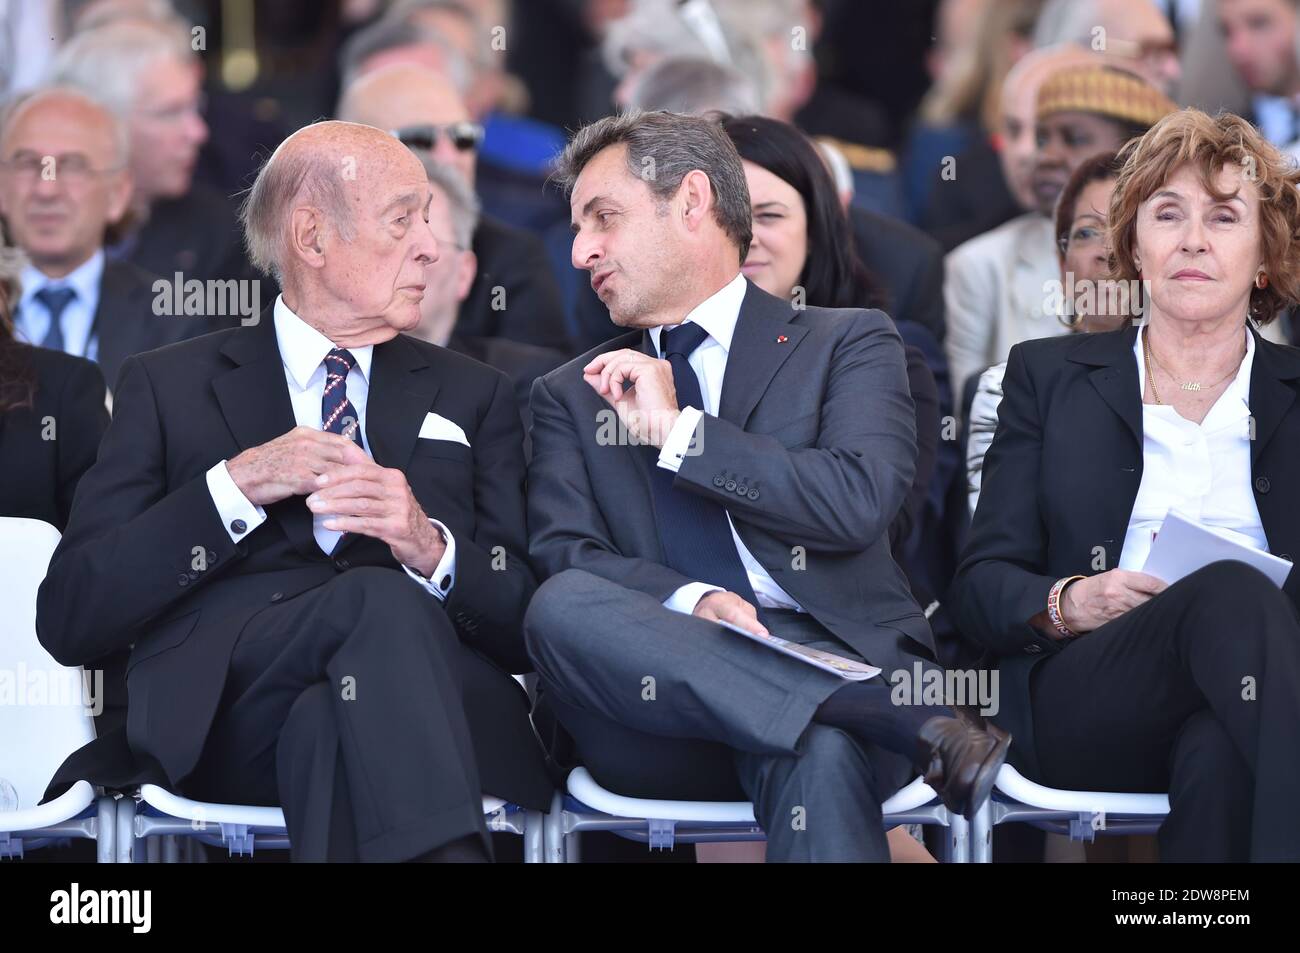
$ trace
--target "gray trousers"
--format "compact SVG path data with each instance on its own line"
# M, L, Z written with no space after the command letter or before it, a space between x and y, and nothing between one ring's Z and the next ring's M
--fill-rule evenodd
M913 770L902 756L859 742L839 729L810 722L818 706L845 681L778 653L704 620L668 610L653 598L580 570L568 570L549 579L534 596L525 619L526 642L540 677L543 697L576 742L581 761L597 781L623 795L681 799L749 799L768 838L769 861L887 861L889 854L879 805L910 779ZM765 613L764 620L774 635L854 658L861 658L804 613Z

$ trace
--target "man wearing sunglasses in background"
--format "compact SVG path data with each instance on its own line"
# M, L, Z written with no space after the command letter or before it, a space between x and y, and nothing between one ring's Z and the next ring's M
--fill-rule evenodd
M506 338L526 344L572 353L565 326L559 288L549 267L544 246L537 236L483 215L474 231L471 248L478 261L477 274L460 308L457 329L462 334L480 338ZM476 150L482 135L482 127L471 121L463 101L452 84L435 71L421 66L399 63L362 74L344 89L337 111L337 118L389 130L409 147L457 170L472 189L475 181Z

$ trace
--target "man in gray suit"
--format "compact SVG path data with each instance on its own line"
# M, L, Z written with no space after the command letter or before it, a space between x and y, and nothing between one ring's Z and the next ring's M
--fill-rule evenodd
M598 121L578 132L560 160L558 176L571 197L574 266L585 270L616 323L632 330L541 378L534 386L529 501L530 553L547 582L537 591L525 621L527 643L540 675L543 698L576 743L579 757L597 779L627 795L748 798L767 834L772 860L887 860L880 804L918 771L952 808L970 816L987 797L1008 742L960 721L944 705L894 704L886 677L932 667L933 637L890 553L887 532L912 480L916 448L902 343L882 312L793 307L747 283L740 269L751 242L750 204L741 162L725 132L708 120L659 112L631 113ZM753 643L719 621L879 665L885 674L865 682L849 682Z

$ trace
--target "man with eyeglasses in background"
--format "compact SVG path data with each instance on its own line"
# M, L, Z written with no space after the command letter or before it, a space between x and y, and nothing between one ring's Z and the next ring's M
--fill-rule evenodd
M111 238L110 257L122 257L170 281L180 271L183 280L240 279L253 277L245 257L231 201L217 191L192 181L201 145L208 139L208 128L202 117L202 68L185 23L178 18L155 20L131 18L111 21L76 33L60 50L51 68L51 82L78 88L113 111L128 127L130 144L130 170L135 186L128 218Z
M459 309L458 332L478 338L501 338L571 354L559 289L538 236L482 214L473 232L471 247L477 261L477 272ZM451 82L430 68L403 61L362 73L345 88L336 111L338 119L369 125L389 131L418 154L425 154L458 172L472 191L475 180L476 150L482 136L482 127L472 121L459 94Z
M104 233L127 212L132 192L132 176L128 168L126 131L116 117L79 90L54 87L39 90L13 104L0 127L0 211L15 242L31 261L23 272L15 329L20 340L98 361L109 387L114 386L120 365L128 357L214 329L204 317L157 315L152 308L155 276L129 262L109 259L104 250Z

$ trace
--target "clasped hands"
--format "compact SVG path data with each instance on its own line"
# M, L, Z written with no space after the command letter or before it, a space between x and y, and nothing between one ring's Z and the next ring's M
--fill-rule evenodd
M402 471L379 466L352 440L331 432L300 426L260 446L249 448L226 463L232 480L250 502L262 507L292 496L307 495L307 505L314 514L329 515L323 524L328 529L375 537L388 545L397 561L427 578L434 572L446 549L445 540L420 507Z

